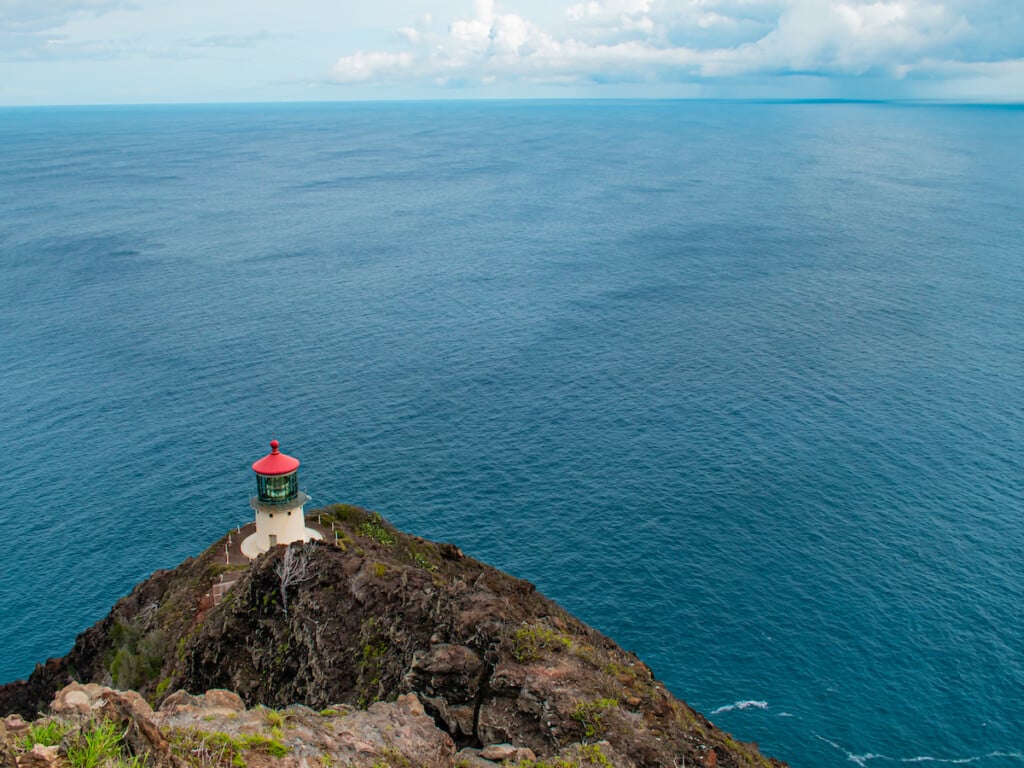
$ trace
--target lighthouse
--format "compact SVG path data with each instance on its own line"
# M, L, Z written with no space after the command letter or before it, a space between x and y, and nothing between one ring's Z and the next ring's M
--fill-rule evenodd
M287 545L297 541L306 542L313 538L322 538L319 532L306 528L303 508L309 497L298 488L298 474L299 460L280 452L278 440L272 440L270 444L271 452L251 465L257 479L257 495L251 498L250 505L255 513L255 533L245 538L241 546L243 554L252 559L279 544Z

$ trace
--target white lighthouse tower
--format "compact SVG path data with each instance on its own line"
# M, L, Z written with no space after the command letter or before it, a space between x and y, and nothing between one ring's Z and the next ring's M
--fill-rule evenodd
M303 507L310 497L298 488L297 470L300 464L299 460L280 452L278 440L271 440L271 453L253 463L252 468L256 474L257 484L257 495L251 498L250 505L255 512L255 532L243 541L241 547L243 554L252 559L279 544L286 545L298 541L303 542L322 538L320 533L305 526Z

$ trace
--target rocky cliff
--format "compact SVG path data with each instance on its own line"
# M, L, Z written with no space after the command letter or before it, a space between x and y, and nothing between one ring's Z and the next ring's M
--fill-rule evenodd
M135 690L153 704L182 705L187 694L222 688L235 691L246 705L278 708L300 705L315 711L384 713L391 706L427 718L445 746L428 759L423 749L396 765L482 765L479 750L510 744L502 759L525 764L648 766L715 765L727 766L783 765L760 755L755 746L739 743L666 691L642 662L535 591L534 586L463 555L456 547L404 535L374 513L340 504L318 512L330 541L276 548L250 565L224 565L225 540L171 571L156 572L117 604L108 616L80 636L68 656L39 665L29 679L0 687L0 709L31 717L46 710L57 691L72 681L98 683ZM321 765L363 763L323 752ZM386 754L368 742L368 753L387 765ZM216 583L235 579L227 592Z

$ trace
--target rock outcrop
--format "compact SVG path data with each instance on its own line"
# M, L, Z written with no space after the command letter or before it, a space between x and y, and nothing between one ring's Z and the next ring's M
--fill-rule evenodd
M135 692L113 690L104 686L71 684L58 693L51 705L51 714L23 727L17 736L0 737L0 749L6 750L10 765L19 768L61 768L72 762L92 742L93 765L144 765L156 768L271 766L286 768L345 765L358 768L418 766L425 768L454 768L456 749L450 737L437 727L414 695L403 695L393 702L377 702L364 712L345 705L318 712L297 704L277 711L263 707L247 708L235 693L216 689L194 697L181 691L168 697L155 713ZM109 738L96 738L107 730Z
M293 546L290 556L279 546L246 567L220 566L223 541L173 571L157 572L117 604L108 617L82 634L67 657L38 666L30 679L0 687L0 710L31 716L44 710L57 690L73 680L134 688L140 695L131 710L146 720L139 701L161 705L152 721L159 727L175 726L177 714L199 706L211 717L239 720L242 706L284 708L292 723L309 725L320 710L344 712L352 748L327 758L336 764L363 765L361 756L396 750L410 762L393 755L395 765L485 766L497 763L644 766L719 765L724 767L782 765L724 733L664 689L645 664L535 591L534 586L463 555L456 547L401 534L373 512L341 505L319 511L336 541ZM240 577L215 606L210 587L226 568L238 568ZM85 686L58 697L60 707L97 693ZM200 700L186 692L211 691Z

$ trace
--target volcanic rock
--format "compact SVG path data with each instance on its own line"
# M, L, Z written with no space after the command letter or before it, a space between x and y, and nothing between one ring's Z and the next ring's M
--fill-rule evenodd
M539 759L640 767L705 763L710 753L721 767L782 765L724 734L658 683L646 665L536 591L533 585L465 556L458 548L401 533L373 512L338 504L316 512L335 541L294 545L290 562L303 568L303 578L282 590L283 545L245 566L223 566L224 540L173 570L157 572L117 603L109 615L80 636L68 656L39 665L29 679L0 687L0 710L35 716L71 679L132 689L160 706L155 722L170 725L176 717L240 717L241 707L304 708L289 715L295 723L311 722L309 711L345 713L329 738L345 764L362 764L367 755L402 754L414 765L453 765L456 750L513 745L515 750L500 759L530 762L528 749ZM219 602L210 599L212 586L227 569L238 579ZM59 706L81 708L80 697L70 690ZM381 729L379 738L366 736L365 724Z

